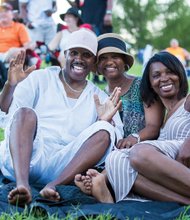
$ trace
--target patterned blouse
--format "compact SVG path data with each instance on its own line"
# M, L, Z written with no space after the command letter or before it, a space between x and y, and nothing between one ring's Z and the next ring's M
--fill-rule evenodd
M120 115L124 125L124 137L126 137L131 134L134 133L136 133L145 127L145 120L143 103L141 97L139 87L140 89L140 85L141 79L139 78L135 78L132 83L129 90L121 97L122 103L122 109L120 113Z

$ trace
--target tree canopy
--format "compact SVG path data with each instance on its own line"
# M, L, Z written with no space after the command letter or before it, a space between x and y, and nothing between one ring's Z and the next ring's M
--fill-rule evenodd
M188 0L167 0L163 1L159 0L116 0L116 7L114 7L114 16L113 21L114 27L114 31L118 33L125 33L125 37L127 42L133 45L134 48L144 48L146 44L151 44L155 48L159 50L163 49L169 46L169 42L173 37L179 40L180 45L190 51L190 4L188 4Z

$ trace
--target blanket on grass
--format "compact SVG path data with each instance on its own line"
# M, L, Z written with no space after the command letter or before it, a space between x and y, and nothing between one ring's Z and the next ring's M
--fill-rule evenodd
M177 203L171 202L167 202L149 201L145 202L135 201L126 201L120 202L116 204L108 204L98 203L92 196L88 196L83 193L75 186L70 185L68 186L61 186L57 187L57 189L63 199L59 202L52 202L48 200L44 199L39 196L39 191L44 187L37 185L31 187L33 198L33 202L28 206L28 210L35 213L43 213L43 215L55 215L59 218L64 218L69 213L72 217L85 219L89 216L96 216L102 214L108 214L114 218L112 219L132 219L155 220L172 220L177 218L182 219L182 214L186 209L186 215L190 215L190 210L188 210L186 206L182 206ZM2 174L0 174L0 215L4 213L8 213L10 214L16 211L21 213L25 209L18 207L8 204L7 199L8 192L14 187L15 187L15 183L5 183L3 180Z

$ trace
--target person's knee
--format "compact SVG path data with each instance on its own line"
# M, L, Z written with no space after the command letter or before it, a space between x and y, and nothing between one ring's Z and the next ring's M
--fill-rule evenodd
M26 107L23 107L18 110L16 112L14 116L14 118L13 122L20 122L25 123L23 122L30 123L36 123L37 121L37 117L35 112L31 109Z
M131 165L134 169L138 170L145 165L145 166L149 164L150 153L151 149L149 146L145 146L144 144L139 144L135 146L131 149L130 154L130 161Z
M108 131L104 130L100 130L98 133L98 136L99 140L100 140L106 144L110 144L110 135Z

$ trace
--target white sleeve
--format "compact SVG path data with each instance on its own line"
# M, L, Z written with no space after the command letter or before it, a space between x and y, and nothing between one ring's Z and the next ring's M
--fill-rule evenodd
M9 119L16 110L17 109L21 107L28 107L32 108L34 107L34 103L37 96L37 84L38 80L37 79L32 81L32 79L33 77L28 76L27 78L18 84L14 92L13 96L13 100L9 109L9 110L8 114L0 110L0 127L5 128L7 123Z

